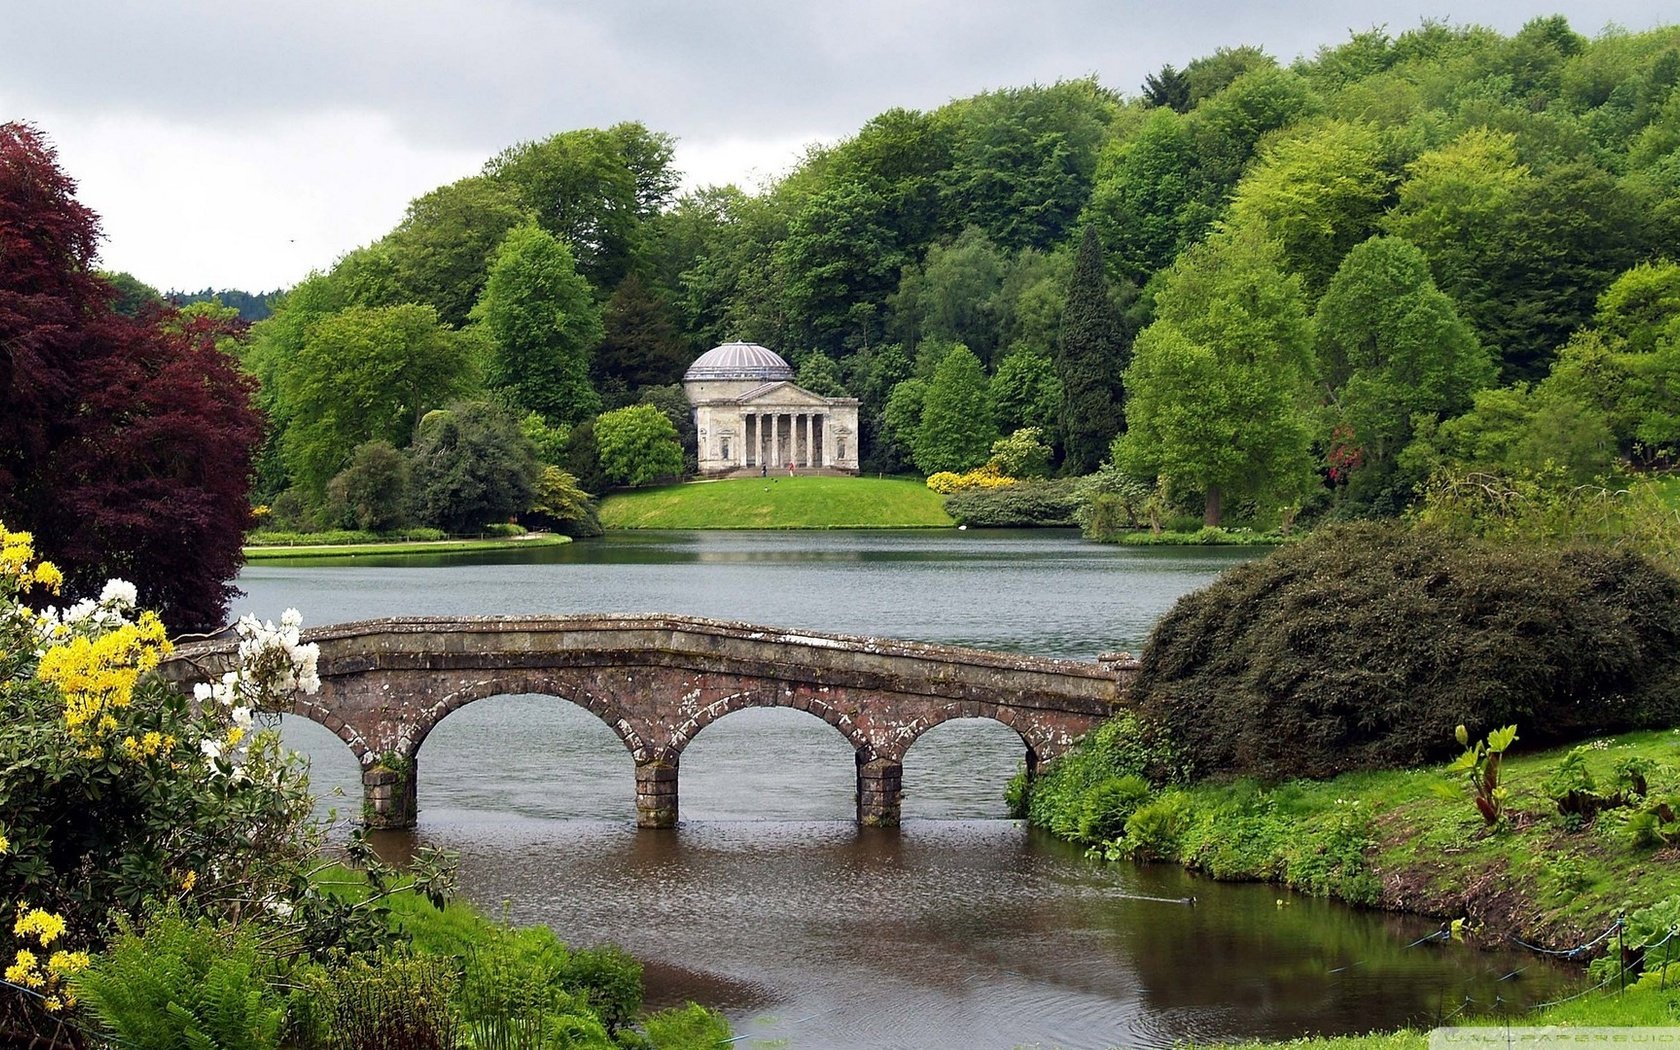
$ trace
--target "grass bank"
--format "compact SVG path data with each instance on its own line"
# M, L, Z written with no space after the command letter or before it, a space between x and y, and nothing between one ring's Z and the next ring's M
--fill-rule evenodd
M1623 918L1622 932L1572 956L1583 962L1596 956L1585 982L1606 988L1528 1015L1512 1024L1680 1025L1680 933L1664 942L1680 918L1680 827L1653 836L1649 820L1635 816L1680 795L1680 730L1645 731L1604 737L1573 747L1507 756L1504 766L1506 816L1491 829L1473 805L1463 773L1448 775L1444 767L1358 772L1323 781L1297 780L1268 786L1247 780L1150 788L1136 773L1173 760L1141 742L1135 721L1124 715L1090 735L1079 748L1050 767L1024 800L1030 820L1111 860L1172 861L1215 880L1279 882L1309 894L1437 918L1471 944L1522 945L1563 953L1593 941ZM1630 768L1648 780L1646 794L1588 819L1560 812L1558 799L1573 787L1611 796ZM1426 1029L1356 1037L1242 1045L1371 1050L1427 1046ZM1630 949L1628 971L1621 968L1620 944ZM1500 1023L1461 1017L1454 1024Z
M954 523L943 507L944 497L914 479L773 475L767 478L742 478L692 483L613 494L602 501L599 517L606 529L801 529L946 527Z
M349 558L357 556L419 554L429 555L489 551L556 545L571 542L569 537L556 534L530 534L520 537L494 537L479 539L456 539L429 541L361 542L326 544L266 545L245 546L242 550L247 561L267 561L300 558Z
M1086 842L1110 860L1168 860L1215 879L1278 882L1316 896L1459 921L1468 940L1497 944L1515 939L1554 950L1574 947L1602 931L1618 917L1672 900L1680 913L1680 848L1640 834L1629 818L1639 807L1608 809L1589 821L1559 813L1555 778L1566 762L1607 792L1619 766L1635 763L1648 768L1649 800L1670 799L1680 790L1680 730L1647 731L1605 737L1575 748L1506 756L1507 816L1491 830L1474 807L1461 774L1449 778L1442 767L1351 773L1326 781L1204 783L1150 790L1132 775L1157 756L1142 755L1124 717L1091 735L1082 747L1047 770L1027 799L1029 818L1063 837Z

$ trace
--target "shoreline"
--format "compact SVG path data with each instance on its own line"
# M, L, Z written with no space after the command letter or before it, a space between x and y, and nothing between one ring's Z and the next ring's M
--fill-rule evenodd
M348 558L360 556L378 556L469 553L561 545L572 542L571 537L547 533L534 533L519 537L497 537L484 539L389 541L371 543L275 545L254 545L241 548L247 562L287 560L291 559Z

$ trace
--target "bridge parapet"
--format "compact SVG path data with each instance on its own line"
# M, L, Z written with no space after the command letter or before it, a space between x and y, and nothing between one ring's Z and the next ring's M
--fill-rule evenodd
M320 645L321 693L299 698L288 711L318 721L346 742L363 766L367 816L377 826L411 826L416 815L412 776L420 746L433 727L454 709L491 695L534 692L561 697L592 711L616 731L637 763L638 821L645 826L670 826L677 818L677 770L682 750L706 726L736 709L777 706L806 710L835 726L858 750L858 818L865 823L897 823L903 755L923 732L951 718L992 718L1016 730L1025 744L1029 773L1039 761L1056 757L1125 702L1136 663L1108 653L1096 663L668 615L586 615L501 617L419 617L372 620L311 629L303 637ZM161 671L182 683L209 677L231 666L235 643L216 641L183 646Z

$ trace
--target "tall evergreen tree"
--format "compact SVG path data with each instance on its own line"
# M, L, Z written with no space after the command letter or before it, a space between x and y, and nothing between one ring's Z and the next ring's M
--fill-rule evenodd
M1069 473L1087 473L1097 468L1113 438L1124 429L1122 374L1129 362L1129 343L1121 319L1109 295L1100 239L1094 227L1086 227L1070 281L1055 362L1063 390L1061 421L1065 444L1064 463Z
M1146 75L1141 94L1145 102L1152 107L1167 107L1179 113L1188 112L1191 102L1190 81L1186 73L1177 69L1169 63L1163 66L1158 73Z

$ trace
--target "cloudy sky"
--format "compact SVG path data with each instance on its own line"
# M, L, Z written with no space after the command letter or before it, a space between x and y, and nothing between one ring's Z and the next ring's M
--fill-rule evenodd
M1105 0L861 0L704 2L671 0L147 0L0 0L0 120L27 119L51 135L85 202L104 216L104 264L163 288L236 287L259 291L285 286L393 227L409 198L470 173L505 145L573 128L636 120L676 136L685 185L733 181L749 186L786 169L807 143L840 138L891 105L927 108L986 89L1089 75L1130 94L1149 71L1228 45L1255 43L1286 60L1378 24L1398 33L1425 18L1480 22L1509 33L1535 14L1565 13L1577 30L1593 36L1611 23L1636 31L1677 19L1671 0L1461 0L1459 9L1405 0L1275 0L1271 3Z

